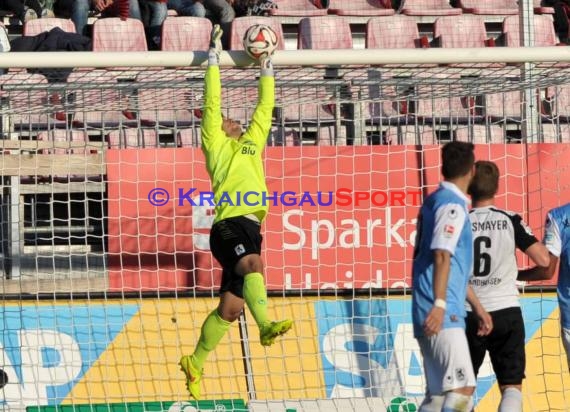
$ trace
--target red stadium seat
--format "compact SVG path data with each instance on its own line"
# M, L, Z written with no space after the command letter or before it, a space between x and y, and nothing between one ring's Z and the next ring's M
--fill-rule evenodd
M129 107L136 107L136 115L143 126L154 126L157 124L164 127L187 127L191 125L195 122L191 109L191 104L193 95L188 85L184 74L175 70L162 70L158 71L144 71L137 75L136 82L132 85L136 88L137 93L131 97Z
M328 13L343 16L390 16L395 14L395 12L391 6L391 1L381 0L330 0L329 2Z
M553 23L552 18L546 15L534 15L534 46L555 46L558 42ZM509 47L518 47L522 46L522 43L520 35L519 16L507 16L503 22L503 34L505 41L505 45Z
M201 131L200 127L194 127L190 129L182 129L178 131L177 136L177 147L201 147Z
M458 128L455 133L457 141L471 142L475 144L498 143L504 143L506 142L503 128L497 125L473 125L471 126Z
M278 7L275 9L270 9L269 11L271 15L280 16L296 16L300 17L317 16L327 15L327 9L320 8L315 5L311 0L274 0Z
M5 121L9 119L15 130L21 131L40 130L45 130L57 127L64 127L67 122L58 120L54 117L51 109L48 104L48 80L44 75L36 73L35 74L24 72L16 72L0 75L0 97L6 103L4 116ZM36 88L26 90L26 86L36 86Z
M148 51L143 23L140 20L129 18L125 20L113 17L97 19L93 25L93 52L108 51L116 51L120 52L133 51Z
M67 80L70 86L74 84L91 85L96 84L100 86L96 88L76 88L70 87L66 92L66 102L67 114L72 117L73 124L77 127L115 128L119 126L122 122L127 120L123 114L127 107L127 100L125 95L115 86L118 85L117 76L112 72L104 70L98 70L86 71L80 70L70 74Z
M210 20L206 18L192 17L180 16L182 17L175 17L167 18L162 25L161 50L166 51L185 51L208 50L210 35L212 28L212 24Z
M542 141L546 143L570 143L570 124L566 123L561 123L554 122L550 123L543 123L541 126L542 137Z
M555 12L553 7L545 7L541 6L542 0L534 0L534 13L537 14L554 14L554 12Z
M321 126L317 128L317 132L316 143L317 146L333 146L338 145L336 138L336 133L334 125L324 125L326 126Z
M123 128L123 129L111 131L108 135L109 148L116 149L141 148L156 148L158 143L156 130L136 128Z
M420 38L418 27L416 20L412 17L400 15L389 17L374 17L368 20L366 28L366 34L365 47L370 49L381 48L417 48L428 45L428 38Z
M485 47L491 43L488 38L483 18L478 16L468 15L463 15L459 16L447 16L437 18L434 24L434 39L435 43L444 48L470 48Z
M404 125L406 126L392 127L387 127L384 138L387 143L393 145L398 145L439 144L436 132L432 127L424 125Z
M276 33L278 40L277 50L285 50L284 35L280 21L276 18L257 16L246 16L236 18L232 21L230 41L230 50L244 50L243 43L243 36L249 27L255 24L264 24L270 26Z
M399 12L406 15L423 16L432 16L455 15L462 14L462 9L451 7L448 0L402 0Z
M519 13L519 8L517 0L459 0L456 6L462 8L464 13L478 14L483 15L514 15Z
M43 32L50 31L52 28L57 27L61 28L64 32L75 33L76 29L74 24L72 20L68 19L56 18L42 18L40 19L33 19L26 22L23 27L23 36L34 36L39 34Z
M353 49L353 44L351 30L348 20L341 17L333 16L321 16L315 17L304 18L299 22L298 31L298 49L315 49L319 50L328 49Z
M562 86L551 87L547 89L546 94L547 112L547 116L556 120L566 123L570 122L570 86L560 85Z
M408 105L406 101L398 100L394 97L397 95L397 88L394 84L398 76L389 72L382 72L379 70L369 70L367 80L369 81L368 92L371 101L368 105L366 124L373 127L381 125L398 125L407 124L412 120L408 113ZM391 80L392 84L386 86Z

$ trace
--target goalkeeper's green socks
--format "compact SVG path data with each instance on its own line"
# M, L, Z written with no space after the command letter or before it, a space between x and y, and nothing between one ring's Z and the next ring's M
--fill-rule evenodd
M264 282L264 278L262 274L256 272L248 274L244 277L243 294L244 299L259 328L268 323L267 304L267 294Z
M230 327L231 323L222 319L218 313L217 309L216 309L210 313L203 323L199 340L195 350L192 356L192 363L200 372L210 352L214 350L222 338L226 333Z

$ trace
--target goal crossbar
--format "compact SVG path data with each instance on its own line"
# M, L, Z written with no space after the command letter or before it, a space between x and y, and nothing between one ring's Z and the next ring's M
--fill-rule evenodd
M498 63L553 62L570 62L570 47L508 47L486 48L441 48L419 49L381 49L303 50L277 51L273 57L273 62L275 66L357 65L412 64ZM44 52L39 60L37 52L25 52L4 54L0 56L0 68L102 68L119 66L124 67L170 67L207 66L207 51L187 52L160 52ZM221 54L220 65L224 67L247 67L256 64L244 51L226 51Z

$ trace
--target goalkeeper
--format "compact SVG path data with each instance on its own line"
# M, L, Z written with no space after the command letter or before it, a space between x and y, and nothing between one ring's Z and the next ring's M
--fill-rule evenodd
M202 325L200 338L192 355L182 356L179 363L186 376L188 389L192 397L198 400L201 394L200 385L203 365L210 352L214 350L231 325L239 316L246 303L259 328L261 345L268 346L274 343L275 338L287 332L292 326L292 320L273 322L268 319L267 308L267 294L264 283L260 227L268 211L267 202L240 202L237 198L237 193L256 192L260 197L267 192L261 155L270 131L274 101L274 75L270 56L262 56L258 103L250 125L244 134L239 122L221 117L221 85L219 63L222 31L218 24L212 30L207 70L205 78L205 99L201 123L202 146L206 161L206 165L212 184L216 206L216 214L210 234L210 246L212 253L223 269L220 291L220 302L217 308L209 314Z

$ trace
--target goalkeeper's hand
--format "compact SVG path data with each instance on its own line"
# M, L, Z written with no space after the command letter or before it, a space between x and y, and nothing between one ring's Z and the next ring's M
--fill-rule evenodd
M211 34L209 50L208 57L208 61L209 65L219 65L220 59L220 55L222 51L222 44L221 39L223 34L223 30L221 29L220 25L214 25Z
M274 76L273 63L272 65L271 55L267 55L260 58L261 75L264 76Z

